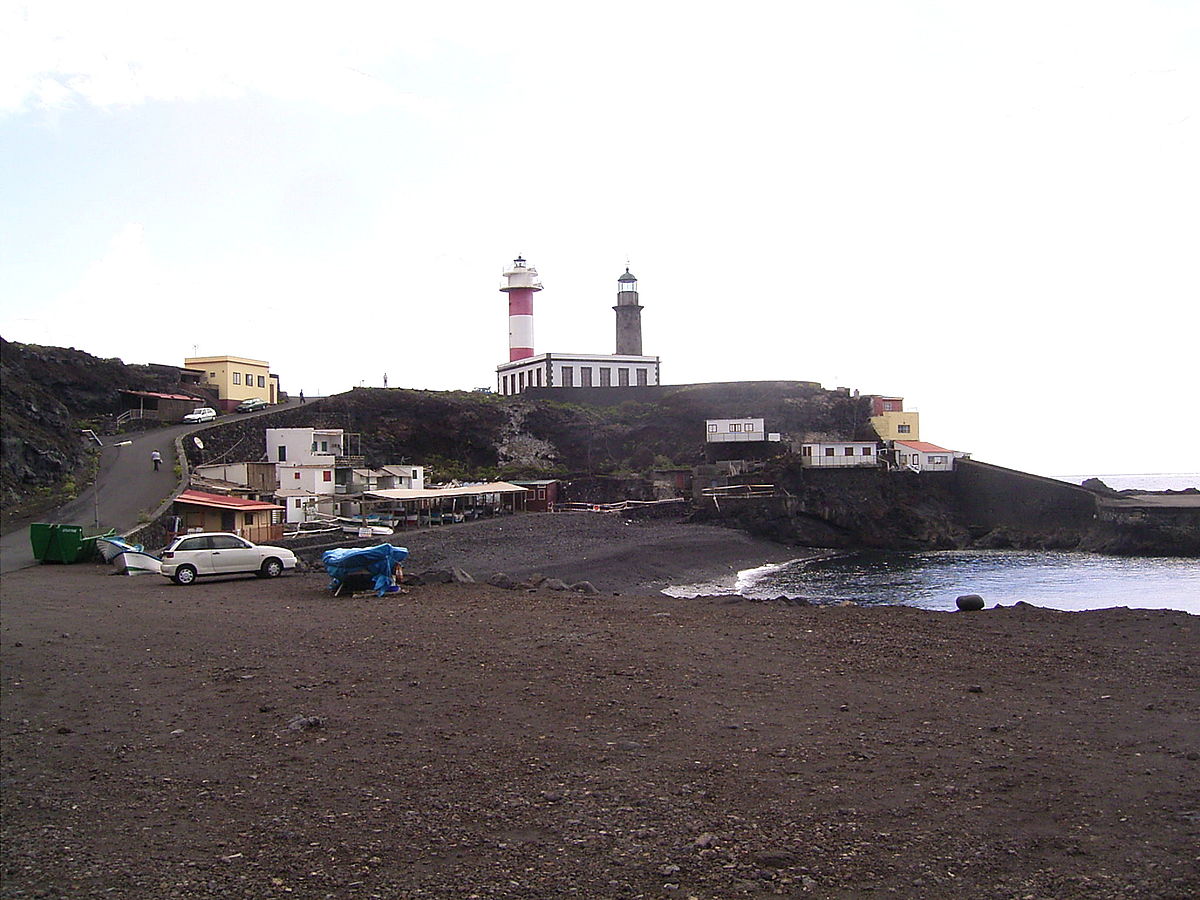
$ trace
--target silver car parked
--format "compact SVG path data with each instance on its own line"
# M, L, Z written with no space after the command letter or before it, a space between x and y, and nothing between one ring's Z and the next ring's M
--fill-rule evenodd
M191 584L197 577L214 575L251 574L267 578L277 577L287 569L294 569L298 562L292 550L276 546L257 545L232 533L191 533L178 538L161 554L160 573L181 585Z

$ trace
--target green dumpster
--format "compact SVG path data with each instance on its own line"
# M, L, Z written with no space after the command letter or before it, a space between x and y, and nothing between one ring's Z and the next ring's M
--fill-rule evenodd
M53 533L58 526L48 523L35 523L30 525L30 538L33 555L40 562L44 561L52 539Z
M31 541L35 557L44 563L73 563L79 560L90 558L95 542L85 539L83 526L68 524L53 524L47 525L39 523L31 527Z

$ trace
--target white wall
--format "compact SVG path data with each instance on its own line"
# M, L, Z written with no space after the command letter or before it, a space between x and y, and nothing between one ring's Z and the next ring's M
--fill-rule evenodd
M249 485L247 465L244 463L214 464L197 465L194 470L197 474L203 477L217 480L221 480L240 485Z
M801 444L801 465L807 467L850 467L855 466L870 467L878 464L876 446L874 442L816 442Z
M342 429L284 428L266 429L266 453L268 461L276 463L283 462L294 464L333 464L333 457L343 454L342 448L344 441ZM285 459L280 460L279 449L280 445L286 448ZM317 451L313 452L314 441L318 447ZM322 445L329 449L322 450Z
M328 466L285 463L277 463L276 468L279 489L299 489L311 493L331 496L335 493L334 470L332 460Z
M575 355L542 354L521 365L499 371L497 388L501 394L512 395L530 387L546 386L565 387L565 368L572 369L572 387L585 386L582 371L586 369L592 372L590 387L621 386L619 370L628 369L628 386L639 386L637 370L645 371L645 385L658 385L658 359L651 357L579 354ZM611 377L609 385L602 385L600 372L601 368L609 368ZM546 373L547 360L549 360L551 385L547 383ZM520 374L526 376L523 389L520 380ZM542 380L539 386L538 380L539 373Z
M322 497L302 496L276 496L276 502L286 507L285 521L290 524L307 521L307 511L310 510L328 515L334 515L334 505L333 500Z
M737 419L712 419L706 420L706 442L732 442L765 441L766 437L763 418L739 418Z
M954 466L954 459L966 456L963 452L948 450L924 451L906 447L897 442L895 449L897 450L897 461L899 465L914 468L920 471L952 471Z
M420 466L400 465L393 464L384 467L384 469L397 477L396 488L424 490L424 468Z

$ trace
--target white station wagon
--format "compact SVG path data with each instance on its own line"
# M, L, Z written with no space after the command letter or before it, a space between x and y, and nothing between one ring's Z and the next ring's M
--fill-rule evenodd
M199 576L242 574L254 574L260 577L271 578L281 575L284 570L296 568L297 560L292 550L275 546L257 545L232 533L193 533L179 537L161 554L160 573L181 585L191 584Z

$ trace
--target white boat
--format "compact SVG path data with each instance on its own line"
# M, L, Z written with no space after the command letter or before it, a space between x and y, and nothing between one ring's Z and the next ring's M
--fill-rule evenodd
M106 562L112 562L120 553L130 550L141 552L144 548L141 544L131 544L119 537L110 535L96 538L96 548Z
M344 533L365 537L378 536L389 536L394 534L394 530L391 526L377 524L365 523L344 522L341 527Z
M393 534L396 522L376 515L364 516L346 516L338 517L337 520L343 532L364 537L375 536L388 536Z
M295 538L309 535L340 532L341 524L337 522L315 520L295 523L295 530L284 532L283 538Z
M139 550L129 549L121 552L111 561L116 573L128 575L153 574L161 574L160 559L153 555Z

